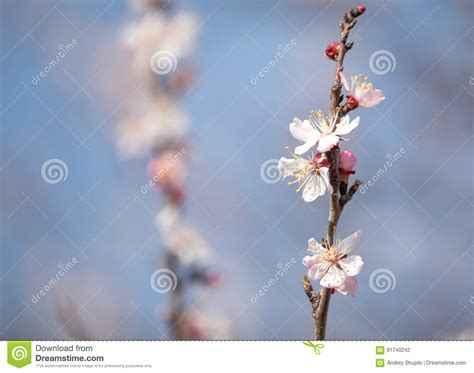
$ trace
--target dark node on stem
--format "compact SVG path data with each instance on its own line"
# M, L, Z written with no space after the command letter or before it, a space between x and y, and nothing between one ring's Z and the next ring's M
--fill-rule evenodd
M340 196L339 202L341 209L351 200L358 190L361 185L362 185L362 181L358 179L357 178L349 189L346 194Z
M340 184L340 188L339 190L341 195L343 195L347 193L348 185L346 182L341 180Z
M343 101L344 97L344 96L342 93L339 98L339 103L341 103Z
M346 44L346 50L349 50L353 47L354 43L355 42L349 42L347 43Z

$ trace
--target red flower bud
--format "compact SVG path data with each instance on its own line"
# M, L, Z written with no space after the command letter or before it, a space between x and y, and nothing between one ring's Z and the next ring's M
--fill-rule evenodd
M363 14L365 12L366 8L364 5L359 5L357 8L360 13Z
M340 42L331 42L327 47L325 51L325 55L327 58L335 61L337 59L341 46Z

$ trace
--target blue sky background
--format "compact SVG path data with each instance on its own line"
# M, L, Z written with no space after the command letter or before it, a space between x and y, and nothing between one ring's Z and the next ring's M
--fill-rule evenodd
M118 39L127 23L140 17L123 1L1 1L1 175L0 338L42 340L72 338L124 339L168 339L164 318L167 296L154 293L149 284L150 274L161 265L160 239L154 229L154 215L162 202L156 193L140 194L140 187L147 182L146 159L121 161L115 145L115 128L126 113L127 102L140 95L130 78L130 56L121 49ZM404 148L405 153L374 185L348 205L338 227L342 238L361 228L365 236L356 252L364 258L365 266L359 278L360 288L357 298L334 296L331 301L328 329L328 339L436 339L473 338L472 163L472 98L474 94L472 4L467 1L367 1L367 11L351 35L355 45L346 57L345 71L350 74L362 73L385 92L386 100L374 110L359 109L361 124L351 135L352 141L343 145L358 156L357 176L364 180L370 180L391 156ZM214 264L224 273L224 285L209 294L197 288L189 301L212 320L228 320L234 339L312 339L313 329L310 307L299 283L306 269L300 264L309 236L320 237L327 223L327 198L307 205L286 183L267 184L259 177L262 162L288 155L284 147L296 145L287 128L294 116L304 117L313 109L327 109L334 64L323 57L325 45L338 37L337 24L344 11L356 4L345 1L182 1L174 11L187 10L200 16L199 44L194 58L198 76L182 103L194 126L189 138L197 144L192 151L193 171L187 190L192 197L185 216L195 222L215 250ZM68 166L68 179L58 184L46 184L41 177L42 164L53 157L63 160ZM69 262L74 256L79 262L39 303L31 303L31 297L57 274L59 264ZM389 50L395 58L394 70L381 76L371 72L368 58L377 50ZM380 267L392 271L396 280L393 289L380 295L370 289L369 276ZM59 45L65 45L76 38L77 46L36 86L30 81L57 54ZM295 39L295 46L254 86L250 80L275 57L278 47ZM293 257L297 263L255 304L250 299ZM70 318L58 313L58 305L65 299L74 299L68 307Z

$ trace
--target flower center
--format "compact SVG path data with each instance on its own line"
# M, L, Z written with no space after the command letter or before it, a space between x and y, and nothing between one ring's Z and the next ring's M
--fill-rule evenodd
M302 162L298 162L299 157L294 156L296 163L294 167L291 171L291 175L295 180L287 183L290 185L296 183L300 184L300 186L306 182L311 174L318 171L317 170L314 165L312 160Z
M320 133L325 135L332 133L335 129L335 123L338 115L325 116L321 110L316 111L312 110L310 114L309 120L312 125L319 130Z
M360 75L354 76L351 79L353 83L353 92L361 92L372 89L373 88L372 84L368 82L368 78L367 77L362 75L363 74L358 74Z
M340 268L339 261L339 254L336 247L335 246L331 246L329 249L325 250L324 256L324 260L329 263L336 266L336 267Z

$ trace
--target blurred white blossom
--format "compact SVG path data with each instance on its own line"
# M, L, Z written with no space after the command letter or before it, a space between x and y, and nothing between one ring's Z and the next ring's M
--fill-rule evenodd
M140 157L144 155L152 148L158 148L167 144L179 141L186 133L189 127L188 119L180 106L175 104L174 100L164 96L155 100L143 114L135 114L124 121L118 126L117 140L120 153L126 158Z
M211 258L211 251L208 244L196 228L189 224L183 222L179 220L180 213L178 208L171 204L167 204L156 216L156 227L161 235L161 239L164 247L178 257L181 262L186 265L204 265L208 263Z
M203 309L199 312L193 313L189 321L190 331L191 337L195 339L204 339L225 340L231 338L231 322L226 318L212 310L208 309Z
M122 38L123 45L134 53L133 67L136 72L149 71L150 60L155 52L164 50L169 51L178 59L184 58L188 57L194 48L197 25L197 18L188 14L181 14L174 16L168 16L163 12L156 14L148 14L144 16L142 20L129 26L125 31Z

